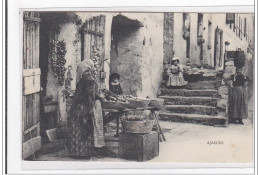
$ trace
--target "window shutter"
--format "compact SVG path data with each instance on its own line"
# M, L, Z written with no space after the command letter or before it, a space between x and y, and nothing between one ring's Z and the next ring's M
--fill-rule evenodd
M235 22L235 13L227 13L226 16L226 24L236 23Z

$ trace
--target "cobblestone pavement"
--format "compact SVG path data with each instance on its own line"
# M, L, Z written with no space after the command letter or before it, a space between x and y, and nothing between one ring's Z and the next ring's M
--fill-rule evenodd
M244 125L231 124L226 127L216 127L203 125L184 123L180 123L161 121L161 126L165 132L166 142L161 142L160 145L159 156L149 161L152 162L174 162L178 163L185 162L210 163L226 163L224 162L233 163L248 163L252 162L253 158L253 127L251 118L244 120ZM127 161L122 159L114 158L94 158L91 160L75 159L65 156L66 151L62 151L46 155L40 155L36 160L49 160L64 161L68 160L73 161ZM208 143L213 142L212 145Z

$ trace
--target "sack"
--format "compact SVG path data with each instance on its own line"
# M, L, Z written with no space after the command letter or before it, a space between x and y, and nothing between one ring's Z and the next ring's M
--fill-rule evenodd
M245 55L243 51L235 51L234 56L234 66L238 68L240 68L244 67L245 63Z

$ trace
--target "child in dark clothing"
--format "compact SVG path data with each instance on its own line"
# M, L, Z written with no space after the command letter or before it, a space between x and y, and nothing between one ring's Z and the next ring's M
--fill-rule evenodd
M119 80L120 78L119 74L115 73L114 73L112 74L111 74L109 82L109 90L115 94L117 95L121 95L123 94L120 84Z

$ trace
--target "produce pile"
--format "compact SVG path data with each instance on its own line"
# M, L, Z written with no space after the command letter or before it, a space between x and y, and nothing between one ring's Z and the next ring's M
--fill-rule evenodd
M196 74L203 74L203 71L201 69L197 68L196 67L192 68L188 66L187 66L183 68L183 73L185 73L189 75Z
M99 66L99 62L101 55L100 50L95 48L93 48L91 60L94 62L95 69L93 73L95 78L97 78L98 74Z
M117 95L112 92L107 90L104 90L102 91L105 101L119 102L124 103L129 103L128 99L129 100L137 100L137 97L135 97L131 95Z

